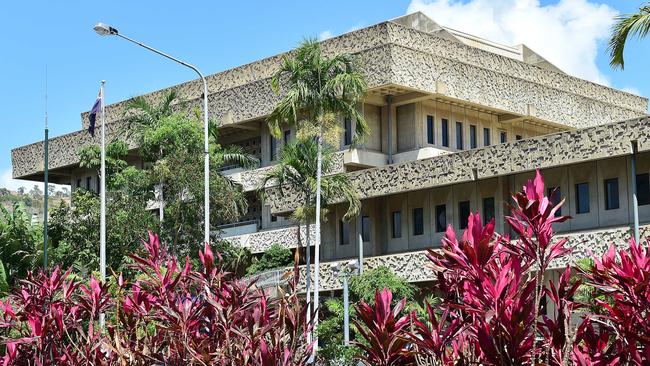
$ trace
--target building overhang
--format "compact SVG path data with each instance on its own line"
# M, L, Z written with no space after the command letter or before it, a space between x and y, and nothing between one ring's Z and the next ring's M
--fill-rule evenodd
M359 197L365 199L430 188L531 171L538 168L547 168L632 154L632 142L636 143L639 152L650 151L650 117L646 117L587 128L561 132L475 149L451 153L420 160L416 160L348 173ZM302 199L301 195L286 186L280 195L278 187L268 187L266 203L274 214L280 214L291 211L297 207ZM341 198L329 203L334 204L342 202Z

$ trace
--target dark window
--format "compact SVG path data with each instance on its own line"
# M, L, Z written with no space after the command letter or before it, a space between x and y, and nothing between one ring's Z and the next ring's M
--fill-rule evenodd
M268 136L270 137L269 144L270 160L272 161L276 159L277 144L277 140L272 136Z
M284 144L287 144L289 142L291 134L291 131L289 130L285 130L284 133L283 138Z
M522 140L522 135L516 135L516 140Z
M560 187L549 187L547 190L547 197L548 197L551 204L556 205L561 201L561 192ZM558 217L562 215L561 208L559 208L555 213L554 217Z
M392 212L392 238L401 238L401 212L399 211L396 211Z
M91 177L86 177L86 188L89 192L91 188Z
M437 205L435 209L436 219L436 232L443 232L445 231L447 226L446 211L446 205L442 204L444 205Z
M582 214L590 212L589 201L589 183L577 183L576 186L576 214Z
M476 130L476 126L472 125L470 125L470 148L473 149L477 148L477 141Z
M361 227L362 234L362 239L365 243L370 241L371 232L370 223L370 216L362 216L362 223L361 221L362 229Z
M500 142L502 143L506 143L507 141L507 135L506 131L500 131Z
M424 231L424 221L423 208L416 208L414 209L413 210L413 235L415 236L419 235L423 235Z
M345 118L344 121L344 144L349 146L352 142L352 130L351 119L349 118Z
M82 187L81 186L81 180L79 177L76 181L76 188Z
M605 179L604 183L605 187L605 209L608 210L619 209L619 195L618 182L618 178L612 178L610 179Z
M270 220L272 222L276 222L277 220L277 216L275 215L271 215Z
M456 147L459 151L463 149L463 126L461 122L456 122Z
M490 138L490 129L488 128L484 128L483 131L483 145L486 146L490 146L491 143Z
M468 224L468 220L470 213L470 201L463 201L459 202L459 217L460 229L464 229L467 228Z
M434 139L434 117L428 114L427 119L427 143L430 144L434 144L435 140Z
M650 204L650 176L647 172L643 174L637 174L636 178L637 198L639 205L646 205Z
M487 198L483 198L483 217L484 223L487 223L495 217L495 202L494 197L485 197Z
M445 147L449 147L449 132L448 130L449 128L447 119L443 119L442 118L441 123L442 144Z
M341 220L340 223L340 244L342 245L346 245L350 244L350 239L349 241L350 233L350 228L349 221Z

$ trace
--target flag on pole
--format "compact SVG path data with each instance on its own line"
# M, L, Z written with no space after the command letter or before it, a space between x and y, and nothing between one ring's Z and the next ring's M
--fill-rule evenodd
M100 89L99 93L93 106L89 114L89 124L88 131L90 135L94 137L95 125L97 115L100 111L102 103L102 89Z

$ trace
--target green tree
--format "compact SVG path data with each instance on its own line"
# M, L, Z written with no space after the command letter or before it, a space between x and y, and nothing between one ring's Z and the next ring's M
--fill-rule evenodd
M107 244L107 263L109 268L117 272L126 270L127 259L126 254L132 253L140 248L140 240L146 236L147 230L155 230L159 227L153 213L147 210L147 205L153 198L151 178L149 172L128 165L125 159L128 153L127 144L121 141L113 141L106 146L106 190L107 208L106 212ZM49 226L50 239L53 247L53 262L64 267L72 266L83 274L99 269L99 246L100 204L98 194L78 188L74 192L72 199L75 205L69 206L63 201L52 211ZM98 145L84 147L79 151L80 166L91 169L98 169L100 164L100 150Z
M271 80L272 89L277 93L284 92L283 96L269 117L269 126L272 134L278 138L281 134L280 126L284 123L297 126L299 135L317 138L316 193L316 207L320 207L321 198L322 150L326 131L339 132L332 135L340 136L339 117L348 118L356 121L356 128L354 142L358 142L367 135L367 123L357 108L365 93L366 85L363 75L359 72L350 58L345 55L329 57L323 55L320 44L314 40L306 40L291 55L283 56L280 67ZM320 210L316 210L315 217L316 242L315 247L315 280L314 303L318 304L320 252ZM316 311L316 324L318 319L318 305Z
M273 244L262 256L261 258L256 261L249 267L247 271L249 275L257 274L267 270L283 268L289 266L293 261L292 251L278 244Z
M608 46L608 50L610 54L610 66L615 69L620 67L622 70L624 67L624 50L627 40L631 37L635 37L639 39L647 36L650 31L650 3L643 3L639 8L638 13L626 14L615 17L616 22L613 27Z
M2 263L7 282L11 287L15 284L17 280L24 278L29 270L33 270L38 263L40 263L42 253L39 248L42 244L42 229L40 225L31 225L31 217L19 203L14 203L13 209L10 213L4 206L0 206L0 260Z

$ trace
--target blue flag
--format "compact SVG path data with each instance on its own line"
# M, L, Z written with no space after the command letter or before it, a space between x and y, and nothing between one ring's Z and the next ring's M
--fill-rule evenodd
M101 88L100 91L94 104L89 114L89 124L88 131L90 135L94 137L95 124L97 115L100 111L102 101Z

